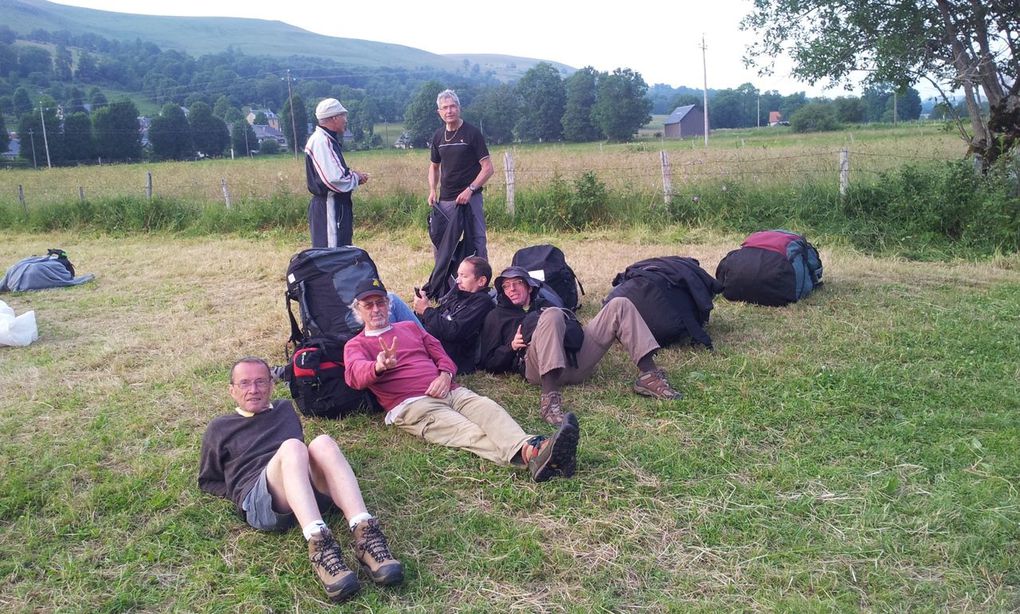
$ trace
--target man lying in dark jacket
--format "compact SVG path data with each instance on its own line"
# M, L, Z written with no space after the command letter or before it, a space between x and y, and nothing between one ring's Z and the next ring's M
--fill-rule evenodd
M582 329L580 347L574 347L574 357L569 356L567 341L572 320L577 321L567 309L551 306L540 294L541 283L520 267L510 266L496 278L497 306L486 316L481 335L481 368L494 373L518 371L531 383L541 386L540 414L549 424L560 425L564 418L560 386L586 381L613 343L619 341L641 373L632 388L636 393L662 400L679 399L682 395L669 384L664 371L655 364L654 354L660 348L637 309L629 299L618 297L611 300Z
M432 307L424 294L415 296L413 307L425 330L440 341L445 351L456 363L459 375L474 372L478 361L479 333L486 316L495 307L488 291L492 274L491 267L485 259L477 256L469 256L460 263L457 274L456 286L440 299L437 307Z
M555 306L539 294L540 282L533 278L521 267L510 267L504 271L495 284L497 297L496 306L485 318L480 337L480 356L479 367L486 371L496 374L510 372L524 373L524 360L525 348L514 349L511 343L528 313L539 312L544 308ZM516 272L517 276L511 276Z

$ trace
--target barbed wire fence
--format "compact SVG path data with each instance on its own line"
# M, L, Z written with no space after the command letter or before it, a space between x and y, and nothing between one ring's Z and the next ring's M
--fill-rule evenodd
M943 156L856 151L848 147L792 153L752 155L714 151L711 155L663 149L653 153L643 146L632 152L616 153L602 157L589 155L535 155L535 150L520 151L513 147L492 155L496 171L485 187L489 196L504 200L508 211L513 216L521 191L540 190L554 180L571 180L587 172L594 172L607 188L631 194L639 193L667 204L683 190L708 184L730 183L757 186L830 182L845 196L854 183L873 180L883 173L907 164L930 164L947 160ZM150 170L139 164L55 168L22 177L30 180L9 183L0 171L0 202L16 202L25 211L36 205L116 198L171 198L230 207L249 201L286 196L305 196L304 161L279 157L255 161L245 158L207 162L159 163ZM427 193L424 169L428 158L400 155L389 157L378 156L365 163L375 178L360 193L379 198L401 194Z

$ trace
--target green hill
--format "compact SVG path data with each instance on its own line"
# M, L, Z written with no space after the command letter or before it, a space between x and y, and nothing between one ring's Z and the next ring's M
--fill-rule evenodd
M76 34L92 33L113 40L141 40L153 43L164 49L176 49L193 56L218 53L232 48L246 54L276 57L305 56L325 58L354 66L403 68L410 69L425 67L455 72L463 69L465 59L502 79L514 79L542 60L507 56L470 54L445 56L401 45L320 35L281 22L247 18L154 16L129 14L66 6L40 0L0 0L0 9L6 26L22 36L38 28L53 32L63 30ZM560 71L568 74L574 70L564 65L553 63Z

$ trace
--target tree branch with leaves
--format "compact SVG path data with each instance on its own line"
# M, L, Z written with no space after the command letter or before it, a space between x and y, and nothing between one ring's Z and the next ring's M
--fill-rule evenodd
M1020 143L1020 66L1017 55L1020 14L1016 0L921 0L917 2L893 2L874 0L755 0L752 13L743 18L742 29L756 31L759 39L749 47L745 62L759 67L764 74L771 72L771 59L788 54L794 61L793 75L813 84L826 79L829 85L849 85L852 78L863 72L865 85L891 84L899 90L926 79L935 85L949 106L951 92L963 91L970 127L962 131L971 151L981 155L986 167ZM988 115L983 114L981 95L988 104Z

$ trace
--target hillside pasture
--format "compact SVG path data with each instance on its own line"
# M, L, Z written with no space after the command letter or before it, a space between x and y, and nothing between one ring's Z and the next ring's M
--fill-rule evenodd
M487 463L463 452L437 448L385 427L379 416L305 421L306 438L327 432L341 443L358 475L369 507L384 521L393 551L408 567L404 585L386 590L366 585L348 611L416 611L942 611L1003 612L1020 610L1020 494L1016 491L1020 468L1020 263L1015 255L973 262L925 263L875 258L838 245L822 245L826 284L818 293L789 308L766 308L717 300L708 329L716 351L677 346L663 349L658 360L686 398L676 403L659 403L630 393L635 371L619 348L613 349L591 382L565 390L565 402L581 417L582 435L576 479L534 484L521 472ZM329 606L308 565L300 532L264 535L245 528L226 502L201 493L195 483L201 432L211 417L230 410L226 372L234 357L257 353L279 363L288 329L283 299L286 262L303 245L295 232L187 237L156 234L0 233L0 264L57 246L67 249L79 271L97 273L96 281L77 288L0 296L19 313L35 309L41 338L28 348L0 348L0 541L0 609L7 611L318 611ZM493 236L490 251L497 269L522 245L551 241L562 246L588 291L580 318L592 317L614 274L638 258L670 254L695 256L709 272L741 238L696 227L647 232ZM429 271L430 249L422 229L382 233L370 229L355 236L380 265L386 284L406 298ZM546 432L537 412L538 391L516 378L477 374L462 383L503 403L528 431Z

